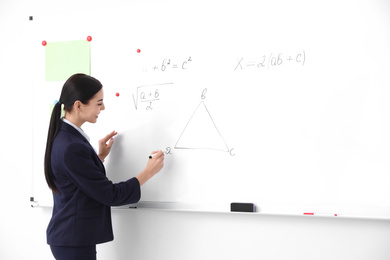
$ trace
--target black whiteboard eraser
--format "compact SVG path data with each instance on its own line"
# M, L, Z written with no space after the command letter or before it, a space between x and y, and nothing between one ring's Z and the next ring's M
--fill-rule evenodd
M231 203L231 212L255 212L255 205L252 203Z

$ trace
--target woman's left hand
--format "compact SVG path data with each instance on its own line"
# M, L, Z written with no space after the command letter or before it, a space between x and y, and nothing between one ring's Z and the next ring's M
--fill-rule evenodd
M113 131L103 138L99 140L99 151L98 156L101 160L103 162L106 157L110 152L112 146L114 142L114 141L113 137L118 134L117 133L116 131Z

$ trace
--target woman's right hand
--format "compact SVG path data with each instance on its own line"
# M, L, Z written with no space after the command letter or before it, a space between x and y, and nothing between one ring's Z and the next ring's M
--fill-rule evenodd
M136 177L138 180L141 186L147 181L160 171L163 168L164 164L164 154L161 150L159 151L153 151L150 159L148 159L147 165L145 169L139 174Z

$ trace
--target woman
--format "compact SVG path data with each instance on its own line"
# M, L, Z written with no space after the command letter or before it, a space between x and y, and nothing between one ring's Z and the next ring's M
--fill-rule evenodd
M88 137L80 127L86 122L95 123L101 110L105 109L103 98L103 91L101 83L95 78L82 74L75 74L68 79L63 86L59 102L55 105L51 117L46 148L44 165L46 181L53 192L54 207L51 220L47 229L47 241L51 248L53 255L57 260L96 259L96 244L112 241L113 237L110 206L116 206L138 202L140 198L140 186L162 169L164 158L162 151L152 151L153 156L148 161L145 169L135 177L123 182L114 184L106 178L105 169L103 165L104 160L109 153L114 142L113 137L118 133L114 131L99 141L99 150L97 154L90 144ZM66 115L61 119L62 105Z

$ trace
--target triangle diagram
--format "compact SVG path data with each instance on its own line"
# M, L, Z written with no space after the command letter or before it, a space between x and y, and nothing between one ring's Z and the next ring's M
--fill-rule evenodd
M225 141L216 126L204 102L201 101L185 127L176 144L174 149L205 149L225 151L228 153L229 149Z

